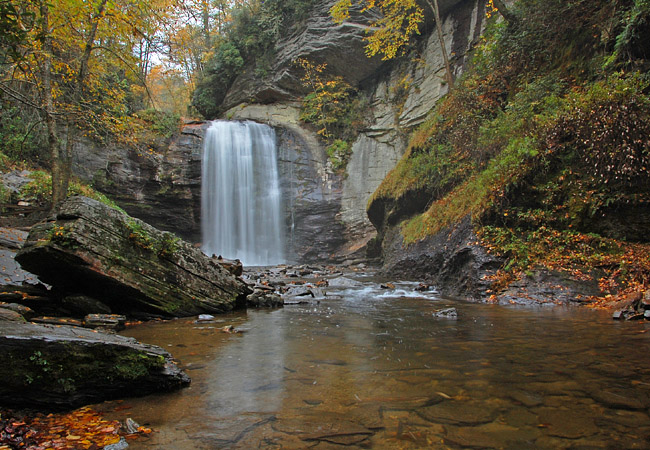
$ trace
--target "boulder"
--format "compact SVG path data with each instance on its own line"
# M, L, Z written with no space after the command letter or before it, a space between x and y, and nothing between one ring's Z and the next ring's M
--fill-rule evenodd
M48 409L58 409L78 406L113 398L142 395L179 388L190 383L189 377L176 366L169 353L158 347L140 343L131 338L103 333L77 327L32 324L12 322L0 322L0 352L3 356L3 363L0 367L0 402L2 406L17 407L34 407Z
M275 292L262 289L255 289L253 293L247 297L247 306L252 307L279 307L283 306L284 302L282 297Z
M170 317L190 316L205 313L222 313L244 305L246 296L251 291L246 284L223 267L216 258L208 257L192 245L97 201L77 195L65 201L54 218L33 227L23 247L16 255L16 259L24 269L38 275L40 279L64 292L80 293L96 299L108 305L113 313L144 313Z

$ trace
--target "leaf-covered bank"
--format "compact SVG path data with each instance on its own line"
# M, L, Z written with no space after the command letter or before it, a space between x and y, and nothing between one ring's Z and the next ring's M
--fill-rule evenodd
M597 1L521 0L511 6L512 21L491 23L473 55L471 67L412 137L406 154L370 199L368 213L380 233L386 257L390 229L397 229L406 248L412 247L461 222L464 217L471 217L473 229L484 248L503 261L499 270L490 275L493 293L540 267L598 281L604 295L648 288L650 272L650 248L647 231L650 220L650 83L649 69L650 45L643 38L649 32L650 2L641 0Z

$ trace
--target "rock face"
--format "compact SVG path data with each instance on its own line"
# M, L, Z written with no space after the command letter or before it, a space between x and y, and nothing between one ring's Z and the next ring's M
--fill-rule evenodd
M168 140L149 150L126 147L114 144L107 147L96 145L89 141L81 144L75 149L73 163L73 172L78 176L93 183L97 189L107 194L119 204L127 213L165 231L170 231L191 242L199 242L201 238L200 223L201 171L202 143L208 123L186 124L179 133Z
M142 395L179 388L190 383L189 377L176 366L169 353L158 347L139 343L132 338L96 332L82 328L9 322L0 322L0 351L3 356L3 363L0 367L0 403L4 406L56 409L72 407L113 398Z
M285 112L293 100L304 94L298 80L302 75L299 68L291 64L291 58L302 57L318 63L324 63L368 98L368 125L360 134L352 146L352 154L345 174L342 178L338 207L337 222L343 226L345 241L340 253L349 252L368 242L375 232L365 213L368 199L406 150L406 133L421 123L440 97L447 93L448 88L444 82L444 65L437 35L432 28L426 30L418 48L420 56L417 63L402 62L381 64L376 58L368 59L363 52L365 26L371 17L353 13L352 18L339 27L333 24L328 13L333 1L317 2L305 29L278 42L274 71L267 78L255 79L246 72L237 79L229 91L222 107L231 109L226 113L229 117L253 119L292 129L300 126L295 117L289 118ZM439 3L443 14L443 32L448 52L452 55L453 72L457 77L461 74L466 61L466 54L479 37L484 25L484 2L473 0L450 0ZM312 153L325 151L318 147L318 140L307 128L301 127L300 135L312 135L306 144L314 147ZM247 104L252 99L265 105Z
M25 244L16 256L16 260L26 269L63 292L80 293L102 301L115 313L145 312L165 316L189 316L205 312L214 313L224 312L245 304L245 297L251 291L243 281L235 277L214 258L209 258L198 249L168 233L163 232L94 200L78 196L69 198L61 207L54 220L33 227Z
M476 239L469 217L465 219L454 227L411 245L405 246L398 227L389 227L383 240L384 272L391 277L424 280L438 287L441 293L447 295L468 297L476 299L483 298L490 284L486 277L495 273L502 266L502 261L489 254L480 246L476 244Z
M265 104L293 101L299 98L305 92L300 79L303 75L302 69L294 62L300 57L317 64L326 64L327 72L343 76L347 81L356 86L363 80L373 75L382 64L381 58L368 59L365 55L363 37L372 17L377 17L372 13L361 14L358 7L352 7L352 19L340 25L334 23L329 14L330 8L335 4L335 0L322 0L316 2L304 26L277 42L275 48L275 55L267 76L260 77L252 64L243 73L236 78L220 106L220 110L227 110L240 104L249 102Z
M228 118L257 120L275 127L278 140L285 203L288 207L286 223L290 240L287 251L291 262L324 262L343 259L365 245L375 232L366 214L367 200L406 150L406 134L422 122L433 105L447 91L439 42L430 17L422 28L422 35L416 46L417 62L409 62L413 57L390 63L365 56L363 38L372 15L354 10L351 19L340 25L334 24L328 14L334 0L323 0L315 3L305 26L281 39L277 44L266 76L260 77L253 64L235 80L220 107ZM171 231L192 242L200 242L200 165L206 124L191 124L184 127L182 132L152 154L131 149L80 147L74 166L76 173L116 199L127 212L163 230ZM327 65L328 73L343 76L367 101L367 125L352 145L352 154L345 174L334 173L328 165L324 146L313 131L298 120L300 101L305 92L301 82L302 71L294 62L298 57ZM483 28L484 4L483 0L447 0L439 2L442 12L444 37L456 77L462 73L468 51L477 40Z

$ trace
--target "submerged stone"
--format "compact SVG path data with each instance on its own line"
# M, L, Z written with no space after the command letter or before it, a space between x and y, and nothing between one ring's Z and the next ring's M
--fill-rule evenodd
M448 308L436 311L432 314L433 316L434 317L452 319L456 319L458 318L458 314L456 308L451 307L453 308Z

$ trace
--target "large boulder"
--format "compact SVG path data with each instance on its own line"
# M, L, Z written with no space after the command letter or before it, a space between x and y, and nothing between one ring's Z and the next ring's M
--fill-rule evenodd
M10 322L0 322L0 352L3 356L3 362L0 366L0 403L4 406L56 409L78 406L113 398L142 395L179 388L190 383L189 377L176 366L169 353L156 346L139 343L134 339L112 334L100 333L83 328Z
M75 196L64 202L55 217L51 220L33 227L23 247L16 255L16 259L24 269L39 276L41 280L64 292L84 294L102 301L116 313L142 312L170 317L190 316L202 313L222 313L244 305L246 296L251 292L247 285L221 265L218 259L208 257L198 249L169 233L161 231L90 198Z

